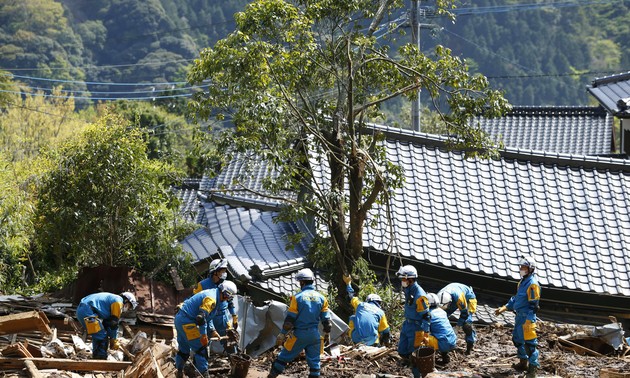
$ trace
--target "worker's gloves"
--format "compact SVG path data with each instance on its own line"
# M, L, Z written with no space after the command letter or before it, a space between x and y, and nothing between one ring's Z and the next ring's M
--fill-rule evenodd
M238 315L234 314L236 315L232 315L232 328L235 330L239 329L238 328Z
M421 331L420 334L420 345L423 346L428 346L429 344L429 333L427 332Z
M286 339L286 334L280 333L279 333L276 338L276 346L282 346L284 343Z
M347 285L349 285L350 284L352 280L351 281L351 276L349 275L344 275L342 276L343 282Z
M332 328L332 324L331 324L330 320L327 319L322 322L322 328L325 334L326 333L330 333Z
M497 316L501 314L507 310L507 308L505 305L495 310L495 315Z
M180 303L176 306L175 311L175 315L182 309L183 303Z
M201 345L204 347L208 345L209 343L209 339L207 334L202 334L200 338Z
M115 350L116 350L120 349L120 345L121 346L118 339L110 339L109 345L110 349Z
M381 338L380 342L387 347L391 346L391 336L389 332L383 334Z
M212 339L216 339L219 340L221 339L221 335L215 330L214 329L210 335Z
M103 324L105 327L106 328L111 330L119 328L118 327L119 320L117 317L113 316L109 318L104 320L103 319Z
M205 322L205 317L201 314L200 314L196 316L195 321L196 325L201 326L205 325L206 321Z
M324 346L326 346L330 345L330 333L326 332L325 332L323 336Z

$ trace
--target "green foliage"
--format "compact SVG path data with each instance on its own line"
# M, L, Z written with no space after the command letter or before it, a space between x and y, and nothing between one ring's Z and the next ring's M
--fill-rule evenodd
M336 266L336 274L350 270L363 253L362 237L368 212L375 204L384 203L388 192L401 186L401 168L387 161L383 142L384 136L370 131L369 122L383 116L381 108L389 99L400 97L415 98L419 88L434 99L435 109L448 134L454 136L450 146L465 149L469 156L490 157L495 151L491 142L480 129L468 126L472 117L481 114L490 117L498 116L510 108L501 92L491 89L485 77L470 74L464 61L439 45L431 57L422 53L414 45L403 45L396 54L391 54L389 45L375 37L374 32L388 17L402 10L402 1L310 1L258 0L250 3L244 11L235 15L236 30L210 48L204 49L188 75L191 84L210 83L207 90L196 95L190 106L198 120L222 120L227 116L236 126L218 136L215 155L228 161L235 152L251 151L256 159L264 159L280 176L266 183L266 189L278 195L287 190L302 193L300 200L289 205L282 215L290 217L312 217L327 230L327 248L316 244L313 255L317 265ZM318 167L328 167L323 187L316 187L312 177L321 173ZM452 1L439 1L444 12L451 8Z
M42 271L40 275L37 278L35 282L22 290L22 294L31 294L50 293L68 286L70 284L78 277L78 270L73 266L63 266L54 271Z
M1 152L0 157L0 223L3 227L0 227L0 292L10 292L24 285L24 275L28 258L30 237L33 231L32 218L33 208L27 192L20 188L25 178L20 175L18 164L9 161L5 154Z
M360 289L354 293L363 302L369 294L374 293L378 294L382 300L381 306L387 317L390 327L394 329L399 329L404 321L404 306L403 308L404 297L400 291L396 291L392 285L387 282L379 281L373 270L372 271L367 260L361 258L355 263L351 274L354 286Z
M14 95L6 104L7 108L5 112L0 113L0 149L10 154L11 160L16 161L33 158L39 155L40 151L45 148L53 148L68 137L82 130L87 123L75 113L75 103L73 99L61 96L61 88L56 88L52 93L55 97L47 98L40 92L31 95L27 94L22 98Z
M14 0L0 1L0 66L8 68L26 67L40 69L35 75L71 80L67 86L73 89L85 89L85 84L80 83L84 74L81 68L84 64L83 57L83 45L70 26L64 14L63 6L53 0L34 0L28 1Z
M459 16L454 24L448 20L439 18L430 20L444 29L434 38L423 38L423 50L429 50L435 44L447 45L453 49L454 54L474 60L475 70L489 77L494 86L502 88L511 103L522 105L578 105L588 103L589 95L584 89L594 78L624 71L624 57L628 56L628 39L623 36L630 29L625 21L630 9L617 3L562 7L549 6L522 12L514 8L511 12L509 7L523 4L516 0L479 0L464 6L479 9L479 14ZM506 12L490 12L493 7L505 8ZM531 4L552 4L543 0L536 0Z
M55 163L53 169L42 177L39 187L35 226L38 257L34 262L38 271L52 271L67 267L95 266L100 264L133 266L142 272L150 272L178 259L183 254L175 240L190 229L177 218L177 203L168 186L177 179L177 172L168 164L147 159L144 136L139 130L131 128L122 118L107 114L74 138L66 142L56 151L52 151L47 154Z
M180 170L184 170L188 167L185 165L186 159L192 153L193 143L194 125L190 125L184 117L168 112L168 102L159 107L149 103L118 101L111 109L126 119L135 127L144 132L147 138L147 154L150 159L168 162ZM188 171L187 176L192 177L196 172Z

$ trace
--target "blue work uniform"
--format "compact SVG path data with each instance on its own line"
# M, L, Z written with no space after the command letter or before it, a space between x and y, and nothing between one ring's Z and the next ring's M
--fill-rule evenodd
M116 339L118 332L118 324L123 308L123 298L115 294L104 292L87 295L81 300L77 308L76 315L79 322L87 330L87 334L92 337L92 348L93 358L98 359L107 359L108 339Z
M405 294L404 315L405 319L401 328L398 349L398 353L403 357L408 357L412 354L414 350L421 346L422 340L422 332L426 333L427 338L430 331L431 318L428 301L425 290L415 281L410 285L402 290ZM420 377L420 372L416 366L412 366L412 371L415 378Z
M216 313L213 319L213 323L216 330L221 336L226 336L226 329L232 329L232 322L230 318L236 317L235 307L233 301L223 301L219 303ZM223 280L221 280L217 283L214 283L210 277L209 277L197 283L199 284L193 289L193 295L203 290L216 289ZM224 346L225 348L225 342L223 342Z
M476 295L471 287L460 283L452 283L447 285L437 293L439 297L442 292L448 292L451 296L452 300L449 306L445 310L448 316L452 315L456 310L460 310L460 316L457 322L458 326L462 327L466 324L472 325L473 321L473 315L476 311L477 305ZM464 327L470 331L466 333L466 340L467 344L474 344L477 339L475 330L470 325L469 328Z
M438 350L442 353L450 352L455 349L457 337L449 320L446 312L438 307L430 308L431 317L430 330L431 336L429 336L429 344L433 349Z
M321 341L318 327L320 322L330 322L330 317L328 301L325 296L315 290L313 285L304 285L300 292L291 297L287 314L285 320L285 324L289 323L293 324L292 334L288 335L282 349L277 358L274 362L272 368L281 374L285 369L287 364L293 361L304 349L307 363L310 369L309 377L315 377L320 376L320 357ZM288 330L283 327L280 333L287 334Z
M390 331L386 316L384 312L377 304L370 302L361 302L358 298L354 297L354 290L350 284L347 284L347 290L351 305L355 311L354 315L350 316L349 323L349 334L354 343L361 343L369 346L380 343L381 341L389 339L389 335Z
M398 352L401 356L406 357L410 355L413 351L419 347L421 342L420 332L430 332L430 321L431 323L428 301L426 293L418 283L415 282L403 290L405 295L404 314L405 319L401 328Z
M213 319L221 301L220 297L221 293L218 289L208 289L200 292L185 300L181 308L177 313L174 321L177 333L178 351L175 362L177 370L183 370L184 365L190 354L191 349L195 352L194 359L194 366L202 373L208 369L207 352L207 347L202 344L201 339L202 335L211 335L215 329L213 323ZM197 315L201 315L200 319ZM202 317L203 321L199 321Z
M512 340L517 349L517 355L519 359L528 359L530 365L541 367L538 360L539 354L537 347L538 343L536 331L536 323L537 319L536 314L539 304L541 289L533 273L531 273L520 280L517 287L517 292L507 303L506 308L516 313L514 330Z

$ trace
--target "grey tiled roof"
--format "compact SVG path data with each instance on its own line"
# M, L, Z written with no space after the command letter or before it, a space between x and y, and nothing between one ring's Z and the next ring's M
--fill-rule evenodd
M235 155L234 159L223 169L217 177L212 179L204 178L200 185L200 191L211 195L213 200L219 202L235 204L239 203L260 208L278 208L282 201L277 198L284 197L295 201L296 195L286 190L279 195L270 195L270 192L265 189L263 184L264 178L276 176L276 174L270 166L261 158L243 153Z
M619 117L626 118L630 117L630 72L619 74L596 79L592 83L587 89L606 109L614 115Z
M395 245L403 257L463 271L469 271L497 277L519 279L514 263L520 254L529 254L539 261L537 273L540 285L612 295L630 296L630 216L630 162L622 160L506 150L498 160L465 160L461 152L446 150L440 140L429 136L391 129L387 133L388 159L403 168L406 181L404 187L394 192L390 203L393 220L391 233L384 208L375 208L371 216L381 213L377 227L365 228L364 245L384 251L393 245L389 235L396 235Z
M506 147L530 150L587 155L601 155L610 153L613 119L609 112L601 107L515 107L511 112L500 118L489 119L479 117L474 120L493 140L502 141Z
M193 222L197 220L198 213L200 204L197 198L197 189L177 188L173 190L176 196L181 202L179 209L179 213L187 220Z
M202 210L201 223L204 227L197 230L182 241L183 248L192 254L195 262L207 259L217 252L228 261L230 271L235 277L278 294L292 293L295 282L291 280L291 274L304 267L309 265L306 256L312 236L304 222L273 222L278 213L251 208L236 207L218 204L212 201L202 201ZM288 249L289 243L287 236L301 233L305 236L293 249Z
M287 296L293 294L299 290L299 284L295 278L297 271L291 272L293 273L264 280L256 280L249 283L262 288L263 289L274 293L281 296ZM315 277L316 279L314 283L315 289L323 293L326 293L328 289L329 283L326 281L315 271Z

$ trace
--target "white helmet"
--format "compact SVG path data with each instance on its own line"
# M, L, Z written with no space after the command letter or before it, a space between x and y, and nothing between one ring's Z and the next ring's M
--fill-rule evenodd
M429 304L430 307L435 307L439 305L439 303L438 296L434 293L429 293L428 292L427 297Z
M375 293L371 293L373 294L369 294L366 298L366 302L376 302L381 303L382 301L381 297L377 294Z
M536 268L536 264L534 260L530 257L529 256L521 255L520 257L519 255L518 265L521 266L526 266L532 270L532 271Z
M209 274L211 275L216 271L220 269L227 269L228 265L227 260L223 259L215 259L210 262L209 267Z
M438 296L438 305L444 308L448 306L452 301L452 294L445 290L444 291L440 291L437 296Z
M237 294L237 287L235 283L231 281L227 280L224 281L218 285L218 288L222 294L230 299Z
M407 265L400 267L400 268L396 274L398 278L417 278L418 276L417 271L415 267L411 265Z
M314 273L313 273L311 269L307 268L304 268L297 272L296 276L296 280L301 281L314 281L315 279Z
M129 302L132 308L132 310L135 310L137 306L138 303L134 295L130 292L125 292L121 293L121 295L123 298L123 303L125 300Z

